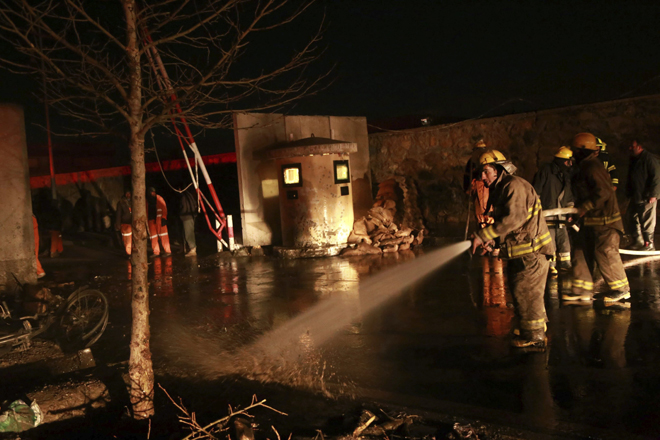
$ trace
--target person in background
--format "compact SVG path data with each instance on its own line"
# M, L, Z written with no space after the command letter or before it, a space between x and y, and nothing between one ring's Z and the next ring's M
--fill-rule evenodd
M49 204L48 215L49 219L48 224L48 228L50 235L51 242L50 243L50 257L53 258L59 257L63 251L62 230L62 216L58 207L58 201L49 198Z
M484 184L481 180L479 158L487 151L487 146L482 137L474 145L471 157L466 164L464 175L464 190L474 203L475 215L479 229L483 227L491 221L486 211L488 206L489 189Z
M195 256L196 254L195 223L196 217L198 213L198 197L196 189L192 186L191 186L180 195L179 216L182 223L184 234L184 253L187 247L186 257Z
M163 198L157 194L155 188L150 187L147 192L147 208L148 224L151 243L153 253L152 256L155 257L160 255L159 239L162 244L164 253L163 255L167 256L171 255L168 231L167 226L167 207Z
M544 349L546 344L546 337L545 333L547 318L544 302L544 296L549 264L548 260L556 251L542 213L541 202L532 185L524 179L513 175L515 167L500 151L493 150L483 154L480 159L482 180L490 192L489 204L493 207L492 216L494 223L476 231L472 237L472 247L473 253L479 246L486 251L494 245L496 239L500 239L501 249L500 256L507 260L508 277L520 322L520 332L511 342L513 347Z
M37 219L34 215L32 215L33 221L33 226L35 246L35 252L37 271L37 279L43 278L46 274L40 262L39 257L39 231Z
M627 213L633 241L631 248L637 250L654 251L654 236L656 221L657 198L660 197L660 165L657 158L652 154L644 149L641 143L633 139L628 148L630 155L630 162L626 190L626 195L630 201Z
M570 148L562 146L555 155L553 161L542 166L533 178L533 186L540 198L543 210L570 207L574 205L570 181L571 179L570 173L573 154ZM567 215L556 215L545 219L557 251L557 255L550 260L550 275L558 275L557 266L561 269L571 269L571 251L569 237L566 224L567 220Z
M619 185L618 172L615 165L611 160L608 151L606 151L606 143L601 140L600 138L596 137L596 145L600 150L598 155L598 159L603 163L604 167L610 176L611 182L614 190L616 191Z
M127 255L130 256L132 251L132 221L131 198L131 191L127 190L119 201L117 205L115 221L115 230L120 231L122 236L122 241Z

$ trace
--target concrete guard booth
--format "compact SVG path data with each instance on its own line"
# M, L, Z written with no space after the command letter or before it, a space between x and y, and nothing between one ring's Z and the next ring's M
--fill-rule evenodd
M357 152L357 144L348 142L318 137L310 137L279 145L265 151L266 158L276 161L276 168L279 172L278 183L283 246L274 248L277 255L284 257L337 255L346 245L347 239L353 227L354 216L349 154Z

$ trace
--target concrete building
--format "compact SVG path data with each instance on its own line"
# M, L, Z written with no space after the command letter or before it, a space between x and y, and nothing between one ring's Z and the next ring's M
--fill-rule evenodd
M0 108L0 150L2 157L0 161L0 200L2 200L2 209L0 209L0 290L5 290L15 286L15 279L22 283L36 283L36 260L32 218L32 208L29 181L29 170L27 152L23 109L19 106L2 104Z

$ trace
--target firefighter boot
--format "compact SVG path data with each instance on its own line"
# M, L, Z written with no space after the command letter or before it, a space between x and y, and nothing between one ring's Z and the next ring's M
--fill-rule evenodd
M641 236L637 236L634 240L628 247L628 249L633 250L644 250L645 248L645 243Z
M556 267L557 262L557 258L553 255L549 260L549 271L548 276L552 278L557 277L558 275L558 271Z
M546 344L546 338L545 331L541 328L530 330L522 330L522 331L520 336L516 336L511 340L511 345L516 348L545 348Z
M615 290L606 294L602 297L603 301L607 303L610 302L615 302L628 299L631 297L630 291L627 291Z

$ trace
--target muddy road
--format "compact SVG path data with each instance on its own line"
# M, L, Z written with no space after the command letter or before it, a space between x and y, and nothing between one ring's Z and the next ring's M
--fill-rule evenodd
M508 348L508 338L514 316L501 261L463 255L372 312L358 315L332 339L320 346L311 338L301 337L302 350L296 367L261 364L259 357L244 353L239 361L231 354L321 302L340 295L360 310L359 282L379 272L417 258L429 250L378 256L292 260L282 260L266 257L230 257L221 254L188 258L179 255L151 260L150 269L154 364L158 377L176 393L193 389L218 390L228 400L250 394L236 383L255 379L277 389L276 400L287 403L286 393L307 393L309 389L342 398L355 398L514 427L548 435L606 438L626 437L655 438L660 436L660 399L656 396L660 386L660 260L640 263L630 260L627 270L632 289L632 301L607 307L603 304L561 304L558 293L567 286L568 276L549 282L546 303L549 319L549 349L542 353L521 353ZM87 284L106 293L111 304L109 328L93 349L98 365L126 365L130 326L130 263L118 256L94 254L93 258L43 260L49 274L44 283L63 292L74 289L61 283ZM189 398L190 403L208 409L208 398ZM298 399L307 409L314 405L302 397ZM306 416L319 422L324 415Z

